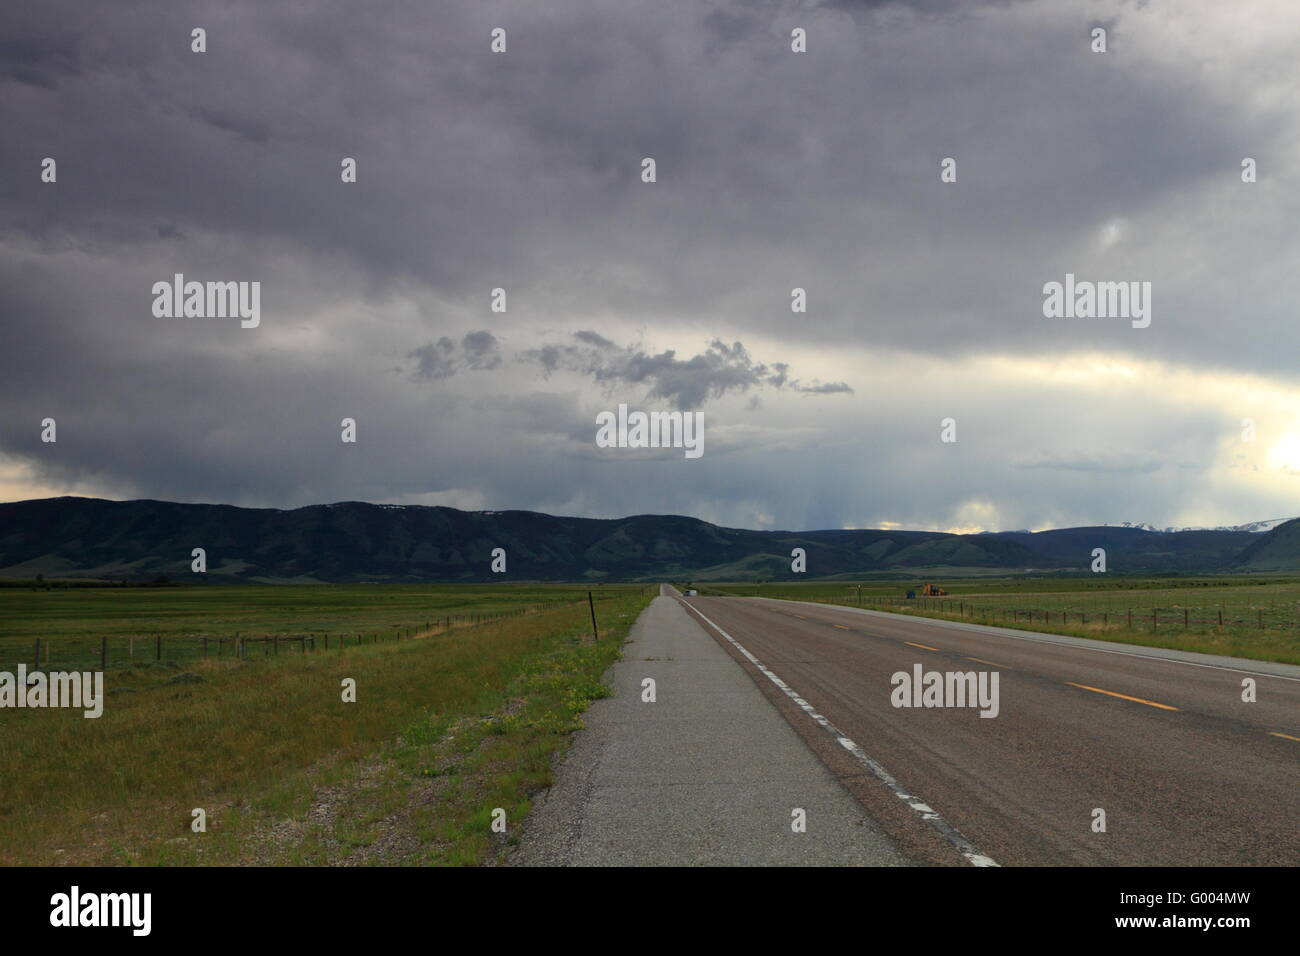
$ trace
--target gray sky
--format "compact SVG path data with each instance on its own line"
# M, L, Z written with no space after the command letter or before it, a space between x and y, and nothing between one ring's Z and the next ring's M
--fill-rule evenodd
M282 5L255 3L8 2L0 18L0 322L0 500L70 493L283 507L350 499L602 516L665 511L751 528L913 527L999 530L1125 521L1209 526L1300 514L1300 267L1300 62L1295 55L1300 7L1287 2L1057 3L469 2ZM705 454L596 448L595 415L618 406L704 412ZM180 272L188 279L261 282L261 325L244 330L236 319L154 317L151 286ZM1069 273L1082 280L1151 282L1152 324L1140 330L1124 318L1045 318L1043 286ZM339 441L342 417L357 419L357 444ZM340 182L342 157L357 159L358 182ZM808 312L791 313L792 288L807 289ZM193 27L207 29L207 53L190 52ZM57 183L41 182L42 158L57 160ZM941 419L955 418L957 442L940 442ZM1091 52L1093 27L1106 28L1107 53ZM657 182L641 182L642 157L656 159ZM939 181L943 158L956 159L957 182ZM57 420L58 442L41 442L43 418ZM1258 182L1242 183L1242 158L1257 161ZM506 29L506 53L490 51L492 28ZM791 52L793 28L807 30L807 53ZM492 289L506 289L507 312L491 311ZM1256 422L1256 441L1241 441L1244 418Z

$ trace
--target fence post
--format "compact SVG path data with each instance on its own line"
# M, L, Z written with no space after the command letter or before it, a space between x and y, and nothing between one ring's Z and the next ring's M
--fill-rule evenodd
M592 596L592 592L588 590L588 599L593 631L593 639L598 642L598 631L595 613L594 610L594 602Z

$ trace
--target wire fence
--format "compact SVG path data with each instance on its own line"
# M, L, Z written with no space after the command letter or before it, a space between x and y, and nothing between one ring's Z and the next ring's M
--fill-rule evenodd
M0 669L9 669L21 663L29 670L83 669L89 665L99 669L176 665L210 659L242 660L275 658L282 654L304 654L437 636L455 630L476 627L580 604L588 605L587 596L579 600L554 602L495 611L431 616L422 621L389 625L383 629L318 631L291 633L171 634L103 635L85 634L33 639L25 648L14 638L0 642ZM593 599L597 602L619 598L618 594L603 594Z
M1168 605L1125 607L1112 603L1091 606L1081 602L1059 607L1034 606L1028 595L1017 595L998 602L981 602L958 596L918 596L912 598L865 593L842 595L819 595L771 592L761 595L765 597L903 612L912 611L937 616L998 621L1019 624L1096 626L1155 631L1174 629L1203 630L1230 628L1258 630L1300 631L1300 607L1290 602L1255 606L1224 605L1215 607Z
M850 586L844 591L834 590L762 588L753 593L696 585L702 594L721 596L751 596L854 607L1027 626L1076 627L1158 632L1173 630L1208 632L1271 632L1284 635L1300 632L1300 600L1256 598L1218 604L1162 601L1147 593L1148 603L1140 603L1144 592L1115 591L1102 594L1072 594L1023 592L981 599L959 595L933 596L921 594L912 597L874 592Z

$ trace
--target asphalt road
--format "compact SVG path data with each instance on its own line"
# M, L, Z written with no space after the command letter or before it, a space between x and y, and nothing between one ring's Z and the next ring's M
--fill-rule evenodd
M1024 865L1300 865L1300 667L1205 656L817 605L756 599L699 597L680 600L785 717L804 742L910 858L921 863ZM998 716L985 718L973 707L895 707L892 674L912 674L917 663L924 671L998 673ZM1241 699L1246 678L1256 683L1257 702ZM1097 809L1105 812L1105 832L1096 831Z
M622 657L607 676L616 695L595 702L584 716L585 727L557 771L554 786L540 798L525 823L521 843L509 861L514 865L907 865L909 859L805 743L744 672L676 599L662 595L637 619ZM645 700L645 680L654 680L654 702Z

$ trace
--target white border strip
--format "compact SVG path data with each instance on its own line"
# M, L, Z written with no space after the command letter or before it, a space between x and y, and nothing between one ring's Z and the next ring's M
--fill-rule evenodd
M684 599L678 598L681 602L720 634L759 670L825 730L877 778L953 845L971 865L979 867L998 867L997 863L977 850L974 845L936 811L919 798L907 792L892 775L868 755L851 739L846 736L773 672L764 665L743 646L718 625Z

